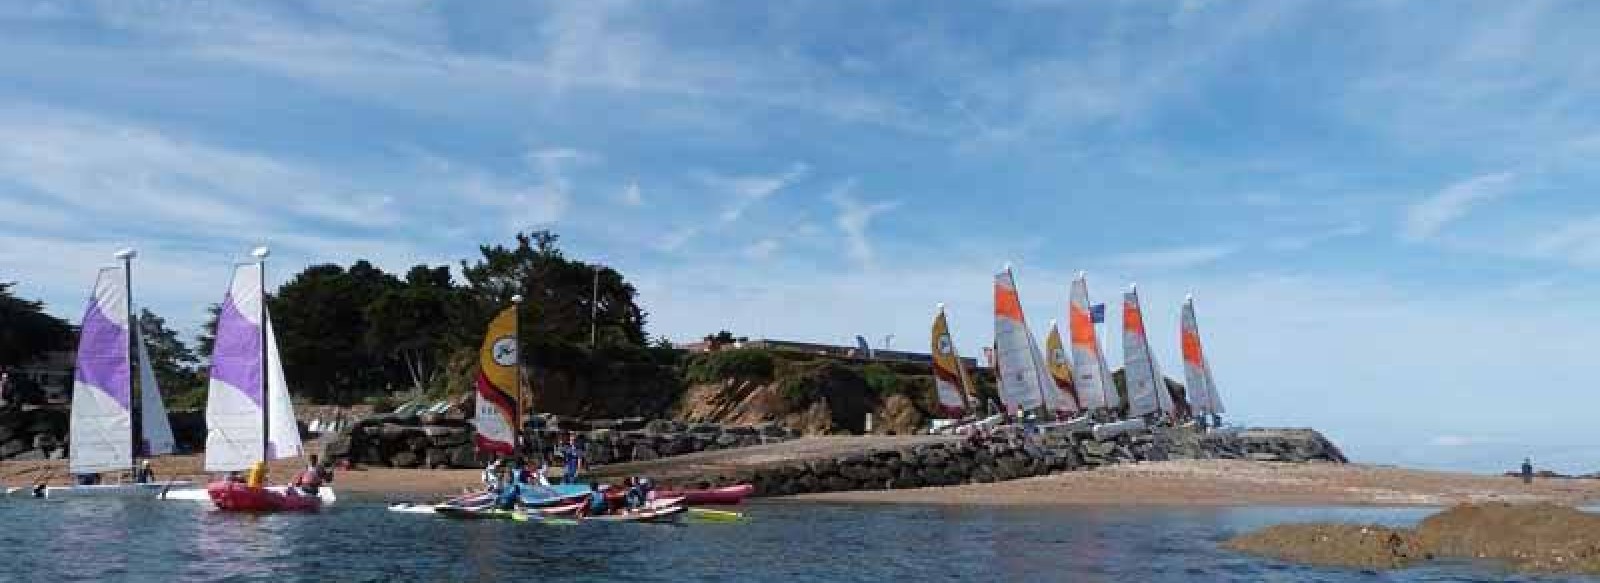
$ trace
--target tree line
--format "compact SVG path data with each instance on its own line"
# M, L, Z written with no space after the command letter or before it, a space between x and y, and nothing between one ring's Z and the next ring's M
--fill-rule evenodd
M559 246L559 235L542 230L516 234L512 244L479 245L477 257L460 261L457 279L448 266L414 265L402 275L387 273L364 259L347 266L327 264L308 266L270 294L267 302L285 369L296 397L315 403L351 404L402 389L442 392L464 386L489 320L516 295L524 297L519 322L530 363L590 350L591 331L597 350L639 351L647 347L646 312L637 304L637 290L615 269L568 258ZM172 408L196 407L204 403L206 365L214 343L219 305L213 305L199 335L187 343L162 318L144 310L140 330L149 346L154 369ZM7 284L0 284L0 364L22 364L52 349L70 348L74 334L66 323L43 312L40 304L12 297Z

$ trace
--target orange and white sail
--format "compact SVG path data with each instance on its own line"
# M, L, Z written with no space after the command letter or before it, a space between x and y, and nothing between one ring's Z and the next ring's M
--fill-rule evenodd
M1123 340L1125 381L1128 395L1130 416L1141 416L1163 412L1174 415L1175 410L1165 383L1150 347L1144 323L1136 285L1132 285L1124 295L1123 316Z
M1210 367L1203 351L1191 295L1186 297L1182 310L1180 332L1182 350L1185 367L1186 387L1189 403L1195 414L1221 415L1225 411L1215 384Z
M944 304L940 303L932 328L931 341L932 364L935 380L935 389L940 409L947 416L958 418L966 414L971 408L969 397L971 383L953 342L949 329L945 313Z
M1074 412L1083 409L1082 404L1077 395L1074 384L1074 373L1071 362L1062 340L1056 321L1052 320L1049 325L1045 349L1047 365L1054 383L1055 388L1071 407L1060 411Z
M1081 404L1087 409L1118 409L1122 404L1111 382L1111 377L1099 343L1091 314L1085 274L1080 271L1072 283L1069 300L1069 318L1072 358L1076 375L1074 384Z
M519 346L517 338L517 307L513 305L502 310L489 325L480 353L479 371L476 377L475 442L480 452L502 455L513 455L516 449L517 413L520 407Z
M1034 410L1047 405L1054 409L1060 399L1048 400L1051 393L1055 393L1054 384L1039 355L1038 343L1025 321L1011 267L1007 265L995 278L994 294L995 300L995 333L996 359L999 364L999 396L1007 410Z

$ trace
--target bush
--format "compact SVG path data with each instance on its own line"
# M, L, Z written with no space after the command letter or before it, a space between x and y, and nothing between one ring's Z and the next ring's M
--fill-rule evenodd
M773 379L775 364L774 357L769 351L760 349L735 349L704 353L692 358L687 368L686 377L690 382L699 382L704 383L729 381L764 382Z
M862 368L861 373L867 385L876 395L883 397L900 392L902 385L900 375L879 363L871 363Z

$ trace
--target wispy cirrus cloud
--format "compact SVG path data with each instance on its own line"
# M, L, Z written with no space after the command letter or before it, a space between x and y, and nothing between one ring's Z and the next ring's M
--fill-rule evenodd
M1217 262L1240 251L1237 245L1197 245L1114 254L1106 259L1109 264L1125 270L1170 270L1194 268Z
M1509 193L1516 174L1509 172L1498 172L1475 176L1452 184L1420 201L1412 204L1406 210L1402 227L1402 236L1411 241L1424 241L1432 238L1450 224L1465 217L1477 207L1495 200Z
M700 175L700 180L709 187L727 196L729 200L719 216L720 220L725 223L737 222L748 209L801 180L810 172L810 166L803 162L795 162L782 173L770 175L730 175L707 172Z
M882 215L899 208L901 203L897 201L880 201L872 202L859 200L854 194L857 182L853 179L842 182L833 188L825 197L834 204L837 212L834 223L844 235L846 244L846 253L859 265L865 267L873 266L875 254L868 230L873 220Z

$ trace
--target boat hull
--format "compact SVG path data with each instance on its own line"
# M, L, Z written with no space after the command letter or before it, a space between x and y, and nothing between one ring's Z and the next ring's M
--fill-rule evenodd
M682 498L685 505L736 505L741 503L743 499L753 493L754 487L750 484L740 484L733 486L701 490L663 490L656 493L657 498Z
M236 482L213 482L207 486L206 490L209 497L219 510L231 512L280 512L289 511L312 512L320 510L322 503L320 497L294 494L287 491L257 487L253 488L245 484Z
M146 484L123 484L83 485L60 487L49 487L45 489L45 498L55 499L62 498L152 498L156 496L170 485L166 483L150 483ZM193 481L171 482L170 487L175 488L191 488L196 485Z

